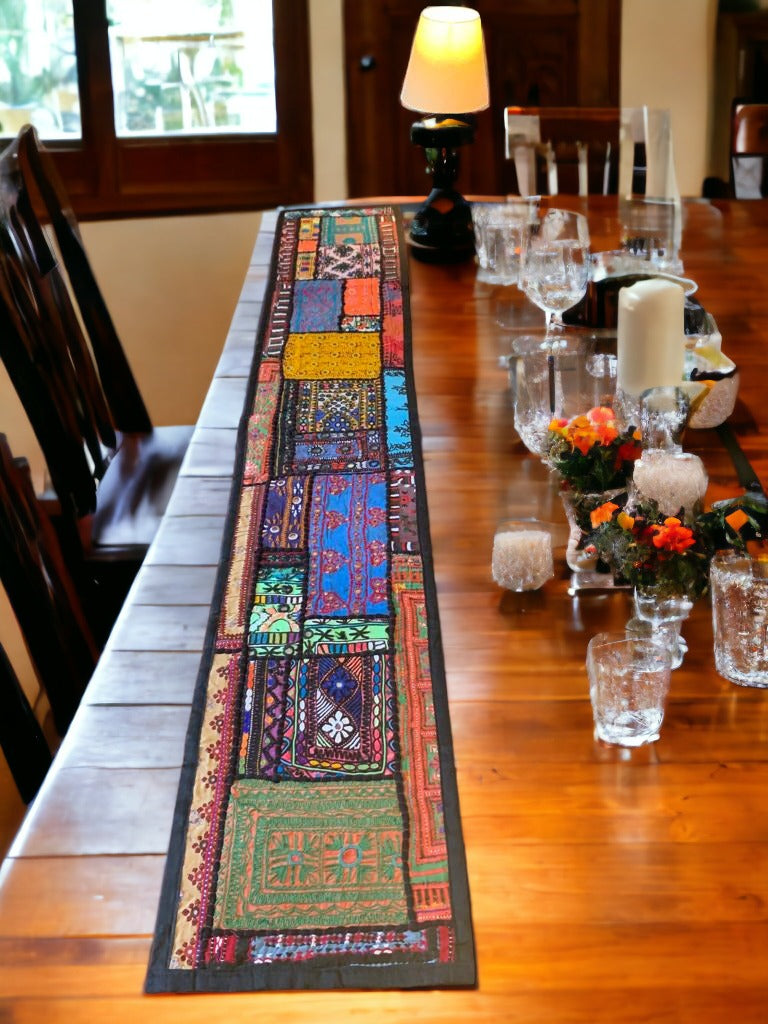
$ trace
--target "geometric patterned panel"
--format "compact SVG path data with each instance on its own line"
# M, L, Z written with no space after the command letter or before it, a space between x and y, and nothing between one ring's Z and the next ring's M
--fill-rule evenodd
M408 920L407 899L402 870L402 820L395 782L360 783L353 787L330 783L313 789L301 784L284 783L279 786L251 780L242 780L232 785L221 859L220 883L214 918L214 927L246 930L373 925L383 921L402 926Z

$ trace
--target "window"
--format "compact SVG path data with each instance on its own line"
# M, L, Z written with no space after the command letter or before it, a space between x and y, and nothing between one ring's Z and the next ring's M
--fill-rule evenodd
M108 4L113 96L117 136L123 137L174 134L218 134L244 131L267 134L276 132L276 120L271 0L177 0L160 4L153 0L111 0Z
M0 130L6 139L31 120L53 152L79 216L263 207L312 200L312 154L307 0L74 0L0 0Z
M0 127L4 136L15 134L24 123L32 122L46 139L81 138L81 126L76 53L71 0L0 0Z

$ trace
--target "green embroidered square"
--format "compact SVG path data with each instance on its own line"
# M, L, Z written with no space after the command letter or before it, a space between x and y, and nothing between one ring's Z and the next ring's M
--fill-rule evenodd
M242 778L233 784L228 808L219 875L214 928L254 929L406 925L408 916L401 860L403 823L394 780L313 786L288 782L272 783Z
M324 217L321 230L321 245L344 246L370 245L378 243L377 219L373 216L363 215L350 211L346 211L337 215Z

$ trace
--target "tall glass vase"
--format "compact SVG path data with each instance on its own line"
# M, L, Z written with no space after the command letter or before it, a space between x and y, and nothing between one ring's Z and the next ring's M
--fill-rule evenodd
M560 494L569 529L569 537L566 549L566 562L572 571L571 584L568 592L573 594L583 590L598 589L612 589L616 586L612 572L599 561L597 553L589 543L589 535L592 530L590 514L606 502L621 504L626 491L619 488L597 493L586 493L570 490L561 490Z

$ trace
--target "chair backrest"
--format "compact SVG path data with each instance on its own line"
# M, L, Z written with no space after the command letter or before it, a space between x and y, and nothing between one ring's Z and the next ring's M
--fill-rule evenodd
M51 764L51 753L40 725L4 649L0 645L0 743L8 765L22 799L28 804L35 796Z
M761 198L768 195L768 104L735 101L732 106L731 125L731 184L735 198Z
M76 518L95 510L96 482L106 465L100 441L115 446L114 432L102 434L91 416L92 410L88 397L76 375L68 342L58 316L52 316L40 299L43 289L31 285L24 258L19 255L14 236L0 215L0 354L38 440L63 512ZM110 426L107 413L105 427Z
M55 529L35 497L26 460L14 459L5 435L0 435L0 580L5 588L40 683L48 696L54 723L61 736L70 723L98 659L98 650L85 616L77 590L64 559Z
M516 183L506 191L524 194L616 194L618 175L620 112L618 108L556 107L506 107L505 112L506 155L515 165Z
M35 211L40 219L49 221L52 225L77 304L90 341L104 393L116 428L122 432L147 433L152 430L152 423L87 256L77 221L51 155L41 143L34 127L26 124L20 131L14 143L17 159L19 188L29 196L30 209Z
M30 194L24 184L19 153L22 141L30 136L22 134L0 154L0 354L37 437L64 516L75 520L95 510L97 484L118 444L114 418L90 344L72 300L66 278L46 232L32 205Z

